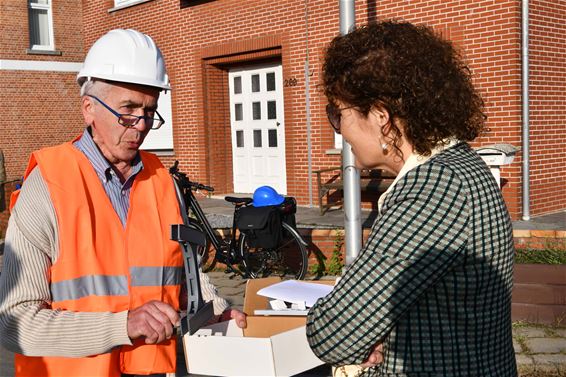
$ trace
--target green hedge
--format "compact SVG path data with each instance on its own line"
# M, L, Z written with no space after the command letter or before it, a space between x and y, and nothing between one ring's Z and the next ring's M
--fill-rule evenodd
M516 249L516 255L515 262L518 264L546 264L555 265L566 264L566 250L564 249L548 248L550 249Z

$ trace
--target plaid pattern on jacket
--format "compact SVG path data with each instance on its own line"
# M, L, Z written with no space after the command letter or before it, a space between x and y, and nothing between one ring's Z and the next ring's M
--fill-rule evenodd
M467 143L460 143L432 157L425 163L411 170L398 181L385 200L381 213L374 223L368 242L332 292L312 307L307 318L307 336L314 353L325 362L335 365L360 364L365 360L376 343L384 342L384 363L365 372L369 376L517 376L511 329L511 298L514 251L511 221L496 181L485 164Z

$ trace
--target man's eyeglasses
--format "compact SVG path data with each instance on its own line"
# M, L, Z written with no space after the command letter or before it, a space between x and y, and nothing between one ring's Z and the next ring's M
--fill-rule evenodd
M330 123L330 124L336 133L340 134L341 132L341 111L344 110L354 108L357 106L350 106L342 108L340 108L337 106L333 104L330 103L326 105L326 111L328 119Z
M147 116L138 116L130 114L121 114L117 112L110 107L97 97L93 95L87 95L87 96L95 99L101 104L108 110L118 118L118 123L124 127L131 128L137 125L139 121L143 119L145 123L150 129L154 130L160 128L165 122L161 115L156 111L155 112L158 118L155 118Z

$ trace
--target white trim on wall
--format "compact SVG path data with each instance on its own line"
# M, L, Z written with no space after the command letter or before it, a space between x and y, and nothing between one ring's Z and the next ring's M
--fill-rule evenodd
M44 61L15 60L0 59L0 70L12 70L35 71L64 72L79 72L83 64L83 63Z

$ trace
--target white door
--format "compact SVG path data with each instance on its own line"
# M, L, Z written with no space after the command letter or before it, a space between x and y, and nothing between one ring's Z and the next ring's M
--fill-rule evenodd
M285 141L283 106L282 70L280 64L271 64L230 70L229 75L230 105L230 112L232 143L234 189L235 193L252 193L258 186L269 185L275 188L281 194L287 194L286 178Z

